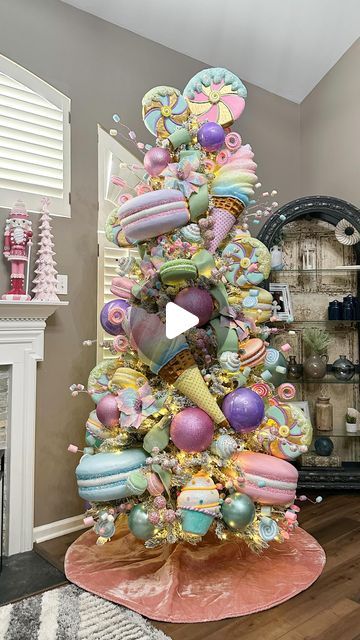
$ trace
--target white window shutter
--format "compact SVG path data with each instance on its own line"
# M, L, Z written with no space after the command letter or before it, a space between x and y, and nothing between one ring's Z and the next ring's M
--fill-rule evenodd
M6 58L0 55L0 207L11 207L20 196L30 211L39 211L41 196L48 196L51 200L51 214L70 217L70 99L29 72Z
M106 221L108 216L117 205L117 199L121 190L111 183L111 176L116 175L124 178L128 182L125 191L135 193L134 188L141 180L144 170L139 171L139 175L130 172L127 168L122 166L123 163L132 164L139 164L139 160L131 154L102 128L98 125L98 184L99 202L98 225L98 291L97 306L98 312L97 335L97 362L114 356L108 350L100 346L104 340L111 340L111 336L103 330L99 320L101 310L106 302L116 298L110 291L112 278L117 274L117 260L123 256L139 256L137 248L120 248L106 239L104 230Z

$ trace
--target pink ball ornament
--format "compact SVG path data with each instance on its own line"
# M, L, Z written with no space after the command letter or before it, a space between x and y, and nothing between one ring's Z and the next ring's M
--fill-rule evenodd
M163 148L159 147L154 147L145 153L143 161L144 167L148 174L153 177L159 176L161 173L171 161L171 157L168 149Z
M182 410L172 419L170 430L170 436L175 446L184 451L194 453L206 450L210 445L212 441L214 433L214 424L210 416L201 409L194 407L190 407Z
M111 429L119 426L120 411L118 407L116 397L112 394L106 394L99 402L96 408L96 414L99 421L105 426Z
M193 314L199 318L199 322L197 326L202 326L210 320L213 313L213 299L207 290L194 287L189 287L180 291L175 298L174 303Z

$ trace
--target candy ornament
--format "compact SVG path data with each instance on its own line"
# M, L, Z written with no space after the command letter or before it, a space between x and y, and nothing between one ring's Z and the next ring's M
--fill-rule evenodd
M237 432L245 433L256 429L261 423L264 417L265 409L263 399L256 393L247 387L239 388L226 395L222 403L222 410L232 428Z
M102 423L98 420L97 415L94 409L90 414L87 420L86 425L86 430L85 441L88 446L91 447L99 448L107 438L113 437L113 433L111 429L106 429Z
M165 138L174 133L177 128L186 122L189 116L190 111L187 102L178 89L166 86L160 86L152 89L145 94L142 100L142 111L144 123L148 130L156 137Z
M229 71L222 68L205 69L198 73L190 80L185 88L183 93L187 100L191 111L197 118L199 122L216 122L225 128L231 126L236 119L239 118L245 106L245 100L247 93L246 89L239 78Z
M237 237L225 247L222 253L222 257L232 262L224 275L230 284L239 287L243 287L250 288L254 285L258 285L265 279L269 277L271 266L271 258L270 253L265 245L257 239L245 234Z
M174 444L180 449L189 452L198 452L206 450L210 445L212 441L214 430L214 426L213 421L205 411L195 407L188 407L181 411L173 418L170 429L170 436Z
M214 254L218 247L227 236L245 208L250 202L254 196L254 187L257 182L257 177L255 172L257 166L253 160L254 155L250 146L245 145L226 163L219 168L215 173L215 177L212 183L211 192L214 207L211 211L212 229L214 237L209 246L209 251Z
M278 536L279 532L279 528L276 522L272 519L268 517L264 516L261 520L259 524L259 534L261 538L264 542L270 542Z
M182 514L182 529L186 532L201 536L207 533L215 517L219 512L219 494L212 479L204 472L201 471L194 475L188 484L183 487L177 501L177 505Z
M116 336L124 333L122 326L123 321L125 317L126 312L129 307L129 305L126 301L121 299L113 300L106 303L103 308L100 315L100 321L102 326L105 331L111 335Z
M153 536L155 527L151 523L149 520L148 513L144 505L142 504L136 504L131 510L128 517L128 525L131 532L138 539L146 541Z
M267 421L259 429L257 433L257 438L262 445L264 450L279 458L286 460L294 460L306 451L312 440L312 427L310 422L299 408L295 406L270 400L269 405L266 410L266 415Z
M211 444L211 452L216 455L223 459L230 458L237 449L237 442L233 437L226 434L222 434Z
M92 400L97 404L102 398L110 393L108 386L112 377L119 365L119 358L110 358L102 361L91 370L89 377L87 387Z
M221 507L221 512L224 522L231 530L238 531L243 531L247 526L251 524L255 516L255 506L252 500L248 496L238 493L233 493L230 497L225 500Z
M232 480L236 490L249 496L255 501L263 505L289 505L295 500L298 475L298 471L294 466L283 460L264 454L246 450L235 453L232 459L237 468L241 469L241 475L236 476L234 471L229 471L229 476Z
M121 499L138 493L137 489L127 482L130 474L144 466L146 459L146 454L141 448L136 449L135 448L111 453L99 453L95 455L84 455L76 469L76 473L79 496L84 500L91 502L104 502Z

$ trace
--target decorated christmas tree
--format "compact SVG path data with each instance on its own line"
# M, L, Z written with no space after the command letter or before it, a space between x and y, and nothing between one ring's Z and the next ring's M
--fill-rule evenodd
M218 539L242 541L257 553L276 543L286 543L296 529L299 507L295 504L298 473L293 463L306 450L312 439L311 424L298 409L288 402L295 396L295 387L286 381L286 336L279 351L270 345L276 310L271 294L261 286L270 274L270 254L265 245L249 234L249 221L257 223L265 216L276 214L275 192L263 193L257 201L254 193L260 189L252 150L231 127L245 107L246 89L240 80L226 69L204 69L189 82L182 94L172 87L155 87L144 96L142 106L145 125L157 139L154 148L137 141L134 131L128 135L144 153L142 173L135 188L120 181L119 203L106 222L106 237L120 247L139 247L139 257L119 257L119 273L112 281L111 292L117 297L104 305L100 320L109 337L112 356L99 363L90 373L87 390L96 406L86 422L86 448L76 471L79 494L89 505L85 523L93 523L99 545L110 541L125 516L132 535L151 549L159 545L187 542L196 545L206 536L214 533ZM171 339L166 336L166 305L171 302L199 317L197 326ZM72 385L74 396L84 387ZM139 166L131 166L135 174L139 176ZM113 116L121 128L120 116Z
M53 250L54 244L51 223L51 218L48 211L50 201L47 197L42 200L42 211L39 228L39 232L40 239L38 243L38 249L35 272L36 276L33 281L34 286L32 290L34 294L33 301L58 302L59 299L56 293L57 287L57 276L56 263L54 259L55 252Z

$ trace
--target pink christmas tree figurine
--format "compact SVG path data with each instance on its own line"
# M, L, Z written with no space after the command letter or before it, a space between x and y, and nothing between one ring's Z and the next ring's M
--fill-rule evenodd
M40 220L40 239L38 243L39 247L36 262L35 272L36 276L33 281L34 286L32 290L34 294L33 301L53 302L60 302L56 293L57 285L57 276L56 263L54 259L55 252L53 250L54 245L51 225L50 223L51 219L48 210L50 201L47 197L42 200L42 214Z
M32 244L31 239L33 235L31 228L32 223L29 218L24 202L18 200L14 205L6 222L4 237L4 248L3 253L5 257L11 264L11 289L5 294L1 296L3 300L22 301L31 300L25 289L25 265L28 263L30 250Z

